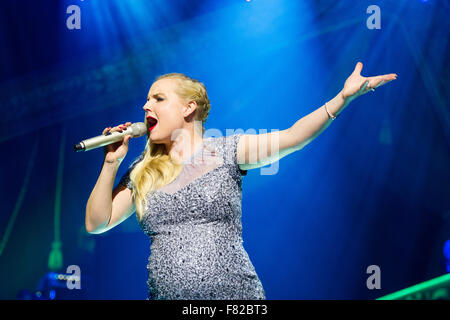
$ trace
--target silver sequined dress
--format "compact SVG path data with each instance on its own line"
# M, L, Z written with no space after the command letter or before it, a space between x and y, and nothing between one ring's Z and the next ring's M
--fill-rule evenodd
M205 137L202 144L188 160L183 161L183 168L179 176L171 183L149 195L147 204L142 220L138 222L142 230L151 238L150 255L148 262L148 299L235 300L266 300L265 292L246 251L243 246L241 216L242 178L248 173L239 168L236 159L237 144L242 134L238 133L224 137ZM130 166L119 182L132 190L129 173L142 158L142 153Z

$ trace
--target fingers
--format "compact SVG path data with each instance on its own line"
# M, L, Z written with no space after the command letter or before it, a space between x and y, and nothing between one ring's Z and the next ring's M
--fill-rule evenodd
M377 77L373 79L369 85L370 88L375 88L375 89L384 84L387 80L385 78L381 77Z
M378 77L373 77L373 79L375 79L379 82L381 82L383 79L385 83L386 83L390 81L395 80L397 79L397 75L395 74L385 74L387 75L376 76Z
M368 86L369 84L369 80L366 80L361 87L359 91L362 92L364 92Z
M379 81L373 86L375 89L381 86L387 82L385 80L381 80Z
M133 136L126 134L124 139L123 142L127 147L129 143L129 141L132 137Z
M378 76L374 77L368 79L370 80L369 87L371 88L375 88L375 89L393 80L397 79L397 75L395 74L387 74L385 75Z
M124 132L122 131L127 130L127 126L128 128L131 124L131 122L127 122L127 123L117 126L119 132Z
M392 74L388 74L381 76L386 78L393 79L391 80L397 79L398 75L394 73L390 73Z
M354 71L353 72L354 74L358 74L359 75L361 73L363 65L361 62L358 62L355 67Z
M381 78L374 82L373 88L377 88L393 80L396 80L394 79L385 78Z
M108 127L104 129L102 134L108 134L108 133L117 131L118 132L124 132L122 131L127 130L128 127L131 126L131 122L127 122L127 123L119 125L115 127Z

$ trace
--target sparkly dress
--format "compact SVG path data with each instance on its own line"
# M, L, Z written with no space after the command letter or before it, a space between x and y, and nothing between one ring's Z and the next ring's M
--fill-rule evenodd
M236 158L237 143L242 134L234 134L226 137L213 137L203 138L202 144L189 159L183 161L183 168L179 176L171 183L150 194L142 219L139 224L142 229L151 239L150 254L148 261L148 299L157 300L165 299L194 300L265 300L265 292L246 251L243 246L241 215L242 179L248 171L239 169ZM142 153L130 166L119 182L132 190L129 173L142 158Z

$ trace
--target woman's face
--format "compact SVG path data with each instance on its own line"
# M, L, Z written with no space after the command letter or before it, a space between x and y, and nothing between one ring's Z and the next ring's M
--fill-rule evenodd
M187 104L174 92L178 81L168 78L164 78L153 83L149 91L146 104L143 107L146 119L147 127L150 132L150 138L153 143L170 143L172 136L172 132L177 129L183 128L185 114L187 110ZM157 121L155 126L155 120Z

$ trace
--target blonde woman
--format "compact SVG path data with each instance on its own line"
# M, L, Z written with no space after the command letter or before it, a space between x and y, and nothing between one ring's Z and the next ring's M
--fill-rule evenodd
M204 137L204 124L210 111L210 103L204 84L178 72L159 76L149 90L147 101L143 107L148 130L146 147L130 166L113 191L116 173L127 152L131 135L126 135L123 141L105 147L104 163L99 177L86 205L86 228L89 233L98 234L113 228L135 212L141 229L151 238L151 252L148 262L148 299L238 299L251 300L266 299L265 291L244 247L242 237L241 212L242 179L248 170L268 165L293 152L301 149L331 123L353 99L396 78L396 73L367 78L360 75L362 64L358 63L339 94L325 105L299 120L290 128L277 132L255 135L237 133L226 136ZM103 133L127 130L129 123L104 129ZM267 150L260 150L259 146L267 146Z

